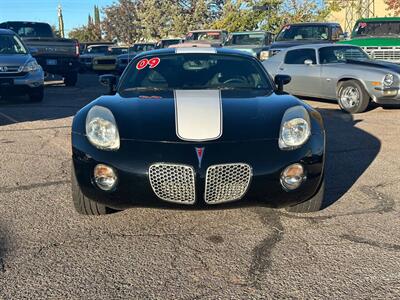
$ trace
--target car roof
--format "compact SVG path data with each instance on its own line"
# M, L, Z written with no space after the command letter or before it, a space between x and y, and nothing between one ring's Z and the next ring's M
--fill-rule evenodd
M214 29L206 29L202 30L196 30L188 31L191 33L206 32L226 32L226 30Z
M286 25L290 25L295 26L300 25L328 25L326 26L335 25L340 25L339 23L335 22L305 22L301 23L290 23Z
M0 29L0 34L3 35L15 35L15 32L11 31L13 30L4 29Z
M243 51L225 48L219 48L209 47L205 48L199 47L188 47L184 48L169 48L159 49L143 52L137 55L137 57L151 55L162 55L175 54L183 49L189 49L191 50L182 50L184 51L191 51L186 53L207 53L214 54L211 52L212 53L209 52L215 50L215 54L222 54L239 56L246 57L253 57L251 54Z
M391 21L400 21L400 17L379 17L375 18L362 18L356 21L359 22L374 22Z
M268 31L258 30L254 31L249 31L233 32L229 33L232 35L237 35L257 33L261 33L266 34L264 33L269 33Z

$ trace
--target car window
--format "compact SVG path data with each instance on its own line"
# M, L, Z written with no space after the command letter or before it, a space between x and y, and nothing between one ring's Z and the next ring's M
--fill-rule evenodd
M334 26L332 29L332 40L339 40L341 35L343 35L343 31L342 31L341 27L337 26Z
M376 37L385 36L394 36L398 37L400 33L400 21L392 21L388 20L386 21L372 21L366 22L362 21L357 23L354 29L353 34L354 37L369 36L378 36Z
M0 55L19 54L27 54L27 50L24 46L23 44L17 36L13 35L5 34L7 35L0 35Z
M200 54L182 54L164 55L157 57L139 57L132 62L121 80L120 91L148 89L265 89L272 91L273 89L265 72L258 62L251 58L217 54Z
M324 25L287 25L282 28L275 41L299 40L328 40L329 33L328 30L328 26Z
M8 23L8 28L16 33L21 37L53 37L53 33L51 28L48 24L40 23L39 23L12 22Z
M368 59L368 55L361 49L357 47L325 47L320 49L319 50L320 63L323 64L341 63L345 62L350 59L355 60L363 60Z
M313 64L316 64L316 54L314 49L295 49L297 50L292 50L287 52L285 59L285 64L299 64L303 65L306 60L312 60Z
M263 45L265 42L265 37L264 33L250 33L248 34L233 34L229 39L226 44L227 45Z

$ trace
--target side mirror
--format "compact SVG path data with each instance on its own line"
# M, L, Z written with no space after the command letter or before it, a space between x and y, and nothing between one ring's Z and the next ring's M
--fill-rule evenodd
M309 66L313 65L313 61L309 59L308 59L304 61L304 64L308 66Z
M285 84L286 85L291 82L291 76L287 75L276 75L274 79L275 83L277 86L278 93L279 92L283 92L283 88Z
M116 94L117 82L118 81L116 76L111 74L104 74L106 75L101 75L99 78L99 82L104 86L108 87L108 94L110 95L114 95Z
M29 51L31 55L35 55L39 53L39 52L38 48L29 48Z

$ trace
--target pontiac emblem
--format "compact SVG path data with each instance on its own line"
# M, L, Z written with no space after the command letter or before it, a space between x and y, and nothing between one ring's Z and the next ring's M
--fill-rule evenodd
M7 72L8 71L8 67L6 66L0 66L0 72Z
M200 148L196 147L195 148L199 164L200 165L198 165L200 169L201 167L202 159L203 157L205 148L203 147Z

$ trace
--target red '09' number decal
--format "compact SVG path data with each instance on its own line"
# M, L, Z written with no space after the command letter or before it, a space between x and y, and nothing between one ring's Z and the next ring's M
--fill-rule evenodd
M149 62L148 59L143 59L139 61L136 66L137 69L140 70L145 69Z
M151 69L156 67L160 62L160 58L156 57L155 57L151 59L150 59L148 63L148 66L149 64Z
M136 66L137 69L140 70L144 69L145 68L149 65L149 68L153 69L154 68L160 63L160 58L156 57L149 59L143 59L138 62Z

